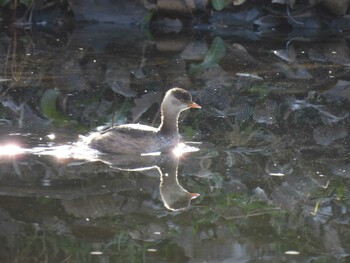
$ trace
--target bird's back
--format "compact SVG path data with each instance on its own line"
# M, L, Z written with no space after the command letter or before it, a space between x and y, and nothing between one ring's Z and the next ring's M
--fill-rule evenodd
M113 127L101 133L91 134L91 138L89 144L91 147L104 152L119 153L126 154L155 152L176 143L170 139L163 138L163 136L159 133L158 129L149 126L137 124L127 124Z

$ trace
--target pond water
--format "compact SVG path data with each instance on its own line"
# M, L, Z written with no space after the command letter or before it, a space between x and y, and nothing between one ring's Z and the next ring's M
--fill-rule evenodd
M1 48L0 63L0 262L348 262L350 249L349 200L350 157L349 152L350 67L349 41L346 35L326 35L303 32L284 36L240 31L172 33L157 33L108 25L78 25L67 31L48 32L43 29L28 31L9 29L0 33ZM189 90L201 108L183 112L179 125L183 140L189 142L190 151L180 156L162 154L151 156L102 154L76 143L81 135L86 135L100 126L134 122L157 126L159 122L159 105L166 91L176 85Z

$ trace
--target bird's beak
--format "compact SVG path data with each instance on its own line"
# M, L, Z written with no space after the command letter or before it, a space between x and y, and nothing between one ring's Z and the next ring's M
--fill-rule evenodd
M192 199L194 199L200 196L200 194L196 193L190 193L191 200Z
M189 104L188 102L188 107L191 108L201 108L201 106L194 102L190 102Z

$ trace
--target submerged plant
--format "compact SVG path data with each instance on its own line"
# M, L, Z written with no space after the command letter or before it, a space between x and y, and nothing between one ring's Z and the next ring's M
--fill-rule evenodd
M227 4L227 0L211 0L211 4L213 8L217 11L221 11Z
M219 37L215 37L212 42L210 48L204 58L203 62L199 64L191 64L189 71L192 74L202 71L217 65L225 55L226 53L226 49L224 41Z

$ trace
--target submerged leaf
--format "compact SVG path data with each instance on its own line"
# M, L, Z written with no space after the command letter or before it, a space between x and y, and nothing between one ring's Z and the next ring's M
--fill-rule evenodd
M132 118L133 122L134 122L138 121L141 116L156 102L160 102L162 94L155 92L149 92L147 93L142 95L141 97L134 99L134 103L135 105L132 109Z
M43 116L47 118L56 121L60 122L67 121L68 119L65 115L58 110L56 102L58 97L60 93L58 90L54 89L48 89L50 90L46 90L41 99L40 104Z
M202 71L215 65L224 57L226 53L226 49L224 41L220 37L216 37L212 42L211 46L202 63L198 64L192 64L190 67L190 73L195 73L201 71Z
M226 0L211 0L211 3L213 7L216 11L221 11L225 6Z
M10 0L0 0L0 6L4 7L5 6L10 3Z
M246 0L233 0L233 5L239 5L243 4Z
M117 108L114 111L112 115L109 119L113 120L112 121L112 126L115 124L120 124L125 123L125 122L127 118L127 114L129 113L130 109L132 106L131 102L129 100L125 100L123 103L119 103Z
M144 15L142 22L142 28L148 28L152 19L153 18L155 13L155 9L153 9L149 11Z
M210 63L217 63L225 56L226 50L225 45L221 37L215 37L211 45L210 49L207 55L204 60L205 62Z

